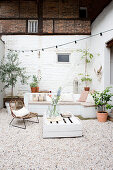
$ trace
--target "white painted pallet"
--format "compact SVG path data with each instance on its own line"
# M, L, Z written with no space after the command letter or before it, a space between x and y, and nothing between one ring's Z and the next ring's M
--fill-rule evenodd
M69 137L75 137L82 136L82 124L79 118L78 118L73 115L69 118L63 118L62 116L60 121L49 121L46 116L47 115L44 115L43 120L43 138L54 138Z

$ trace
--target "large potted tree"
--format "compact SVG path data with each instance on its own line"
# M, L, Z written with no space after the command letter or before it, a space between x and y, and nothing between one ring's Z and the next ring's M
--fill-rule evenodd
M107 87L104 91L100 92L95 91L92 95L93 98L97 109L97 118L99 122L106 122L108 115L108 114L107 110L112 108L113 106L110 102L112 101L111 98L113 95L110 91L110 88L112 87Z
M27 79L30 77L25 75L26 73L26 72L25 68L21 67L20 66L21 62L20 64L18 54L19 53L9 52L5 58L3 58L0 64L0 79L4 86L3 89L4 91L6 88L10 88L11 86L11 99L14 98L14 88L17 82L18 81L19 81L23 84L27 84Z

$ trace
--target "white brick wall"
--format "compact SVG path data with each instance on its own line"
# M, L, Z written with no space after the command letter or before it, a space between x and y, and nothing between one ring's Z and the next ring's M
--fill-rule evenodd
M1 91L3 89L3 85L1 81L0 80L0 108L4 107L3 106L3 99L4 93L2 92ZM5 49L4 48L4 44L0 39L0 61L4 55Z
M65 92L73 92L73 83L74 79L79 79L79 93L85 84L81 84L80 79L78 75L80 73L84 73L84 64L80 57L80 54L76 52L76 49L80 49L89 48L91 52L95 56L92 63L89 67L89 73L93 79L91 85L91 89L95 89L102 90L105 86L109 85L109 79L110 75L107 71L109 70L110 64L106 58L110 55L109 51L106 47L105 44L109 39L113 38L113 32L109 32L100 37L101 36L94 37L90 39L78 42L77 44L71 44L64 46L60 47L56 50L55 48L43 51L40 52L40 59L37 52L28 52L22 53L20 51L19 56L22 66L26 67L27 73L32 76L33 74L37 74L39 68L42 74L42 79L40 83L40 90L50 90L56 92L59 86L63 86ZM20 50L34 50L39 48L43 48L56 45L61 44L79 39L85 37L81 35L82 36L2 36L6 43L6 55L7 53L7 49ZM113 28L113 22L112 17L113 19L113 1L111 4L105 8L105 9L97 18L92 25L92 34L98 33L109 29ZM57 53L70 53L70 64L60 64L56 62L57 58ZM19 91L23 90L30 91L29 85L22 86L19 81L15 89L15 95ZM94 68L97 72L101 65L103 66L102 74L102 78L100 81L95 73ZM99 52L100 56L95 55ZM28 82L31 83L31 77Z

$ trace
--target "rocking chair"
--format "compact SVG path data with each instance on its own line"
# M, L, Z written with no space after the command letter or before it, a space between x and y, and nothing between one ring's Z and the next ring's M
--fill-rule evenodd
M11 115L12 113L13 118L10 123L9 125L11 125L18 128L25 129L26 129L25 119L26 120L30 122L37 123L39 123L38 114L36 113L29 112L24 106L23 102L20 100L16 100L14 101L10 101L9 106L10 104ZM18 125L14 125L11 123L15 120L13 119L22 119L23 121L24 127L16 126ZM33 121L27 120L34 117L37 117L37 121Z

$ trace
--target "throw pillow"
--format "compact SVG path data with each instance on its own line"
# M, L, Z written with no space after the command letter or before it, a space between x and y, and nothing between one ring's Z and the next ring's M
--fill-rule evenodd
M89 91L83 91L80 96L79 100L77 101L82 102L86 102L86 101Z

